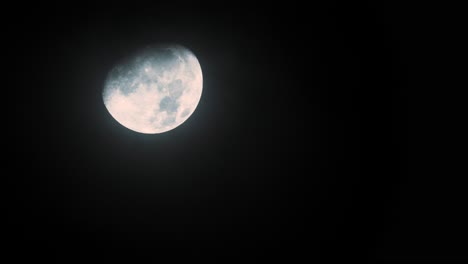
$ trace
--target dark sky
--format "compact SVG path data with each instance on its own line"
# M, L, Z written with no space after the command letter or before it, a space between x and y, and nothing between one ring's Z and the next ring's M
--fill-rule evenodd
M301 4L290 1L278 3L175 1L162 2L114 1L106 4L80 3L26 5L13 10L19 14L10 25L12 52L14 70L7 74L15 80L11 99L4 98L16 113L6 145L11 146L13 173L8 173L7 206L8 251L19 260L55 260L59 263L165 263L169 260L215 260L218 264L231 260L260 262L276 260L294 264L302 259L313 261L341 261L450 260L467 258L459 239L464 236L461 194L452 188L457 182L446 180L449 173L431 159L436 134L423 114L437 113L433 110L421 111L430 105L425 98L419 78L425 74L419 66L426 50L421 40L427 32L416 5L409 6L401 1L382 1L378 4L352 1L335 1ZM199 59L204 75L203 95L195 113L181 126L167 133L156 135L139 134L122 127L108 113L102 101L101 92L107 73L122 58L147 45L160 42L175 42L190 48Z

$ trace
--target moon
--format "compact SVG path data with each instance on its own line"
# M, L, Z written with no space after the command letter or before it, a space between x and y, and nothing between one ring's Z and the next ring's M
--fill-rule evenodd
M108 111L115 120L128 129L145 134L156 134L169 131L181 125L193 114L201 98L203 82L202 70L197 58L190 50L180 45L158 45L139 51L113 68L109 73L105 82L102 94L103 101Z

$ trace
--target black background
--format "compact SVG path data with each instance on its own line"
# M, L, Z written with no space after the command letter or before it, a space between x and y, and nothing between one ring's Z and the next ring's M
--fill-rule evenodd
M449 122L441 110L444 96L431 91L438 84L428 65L437 60L435 38L428 37L438 23L419 6L387 1L376 3L337 1L301 4L293 2L264 3L179 1L165 2L115 2L109 3L25 4L13 10L9 28L11 49L4 54L14 62L7 74L13 81L4 105L16 112L4 144L13 160L7 186L7 249L18 261L45 259L59 263L89 262L108 263L166 263L181 260L262 262L277 260L292 263L300 260L322 262L343 260L364 262L431 260L466 260L466 249L460 241L466 236L463 195L459 181L463 174L454 172L443 157L448 152L443 149ZM149 44L174 41L191 49L199 59L204 76L204 88L201 101L192 117L177 129L158 135L137 134L123 127L110 116L102 102L101 93L106 74L120 59Z

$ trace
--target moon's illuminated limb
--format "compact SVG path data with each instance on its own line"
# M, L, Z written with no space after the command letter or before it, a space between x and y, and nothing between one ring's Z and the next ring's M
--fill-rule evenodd
M194 111L201 99L203 80L200 64L194 54L182 46L165 46L145 50L141 52L127 62L117 66L110 72L104 86L103 95L104 104L112 116L122 125L137 132L149 134L162 133L174 129L188 119Z

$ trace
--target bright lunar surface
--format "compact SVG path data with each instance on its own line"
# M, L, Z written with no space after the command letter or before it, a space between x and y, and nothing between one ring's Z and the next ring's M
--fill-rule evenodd
M198 104L202 93L203 78L200 65L196 57L190 50L178 45L168 45L145 49L111 70L105 83L102 96L105 106L112 116L122 125L137 132L148 134L162 133L174 129L183 123L191 116Z

